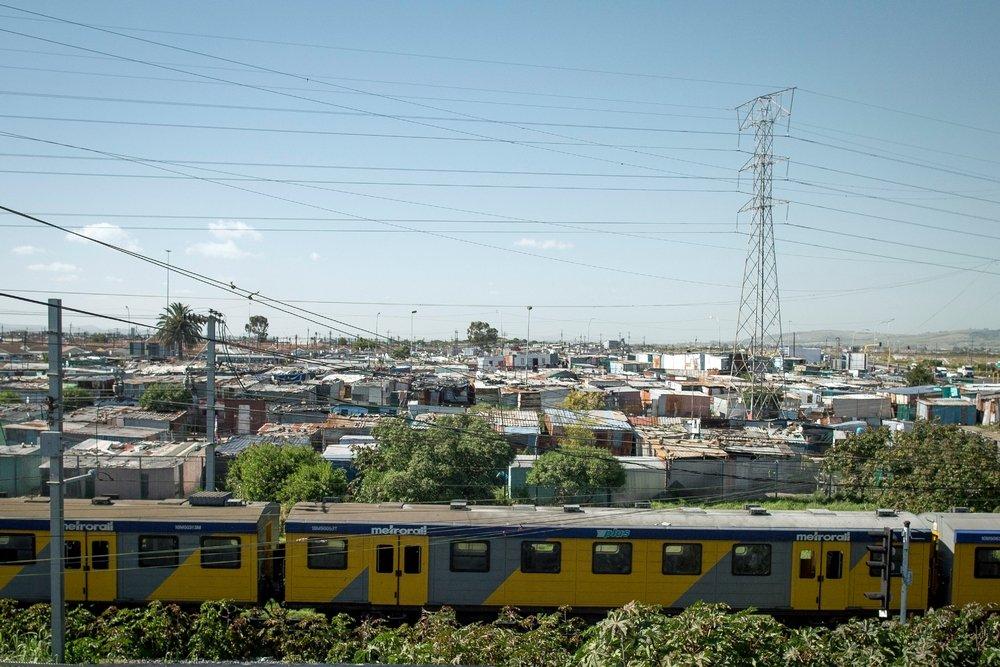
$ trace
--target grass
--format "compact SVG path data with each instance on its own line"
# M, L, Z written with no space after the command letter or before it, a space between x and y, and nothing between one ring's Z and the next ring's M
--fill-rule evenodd
M710 509L737 509L742 510L746 504L755 504L771 510L802 510L812 508L822 508L834 511L873 511L877 506L872 503L861 502L839 498L828 498L816 495L804 495L800 496L787 496L776 498L742 499L738 500L707 502L698 502L697 498L654 502L654 507L661 508L690 507L695 506Z

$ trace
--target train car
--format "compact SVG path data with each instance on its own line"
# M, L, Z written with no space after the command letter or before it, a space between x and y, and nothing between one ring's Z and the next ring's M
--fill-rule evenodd
M906 519L912 526L910 609L926 609L932 547L930 526L914 515L884 511L868 513L821 510L768 512L756 507L745 511L669 510L516 506L470 506L457 500L449 506L393 504L296 504L286 520L286 599L288 603L384 609L448 605L459 609L484 610L509 605L530 609L569 605L578 610L606 610L634 600L680 609L698 600L726 603L736 608L752 607L776 613L843 614L878 607L879 602L866 599L863 593L879 590L880 579L867 567L867 545L877 542L884 527L901 530ZM898 606L899 578L893 580L894 604Z
M65 499L64 514L65 593L67 601L132 603L153 600L192 602L217 599L257 602L261 585L273 579L275 544L279 535L279 507L272 503L245 503L231 500L227 493L197 493L186 499L160 501L95 499L91 500ZM0 596L25 601L48 601L51 548L48 497L0 499Z
M936 539L939 579L937 587L941 604L963 605L973 603L1000 603L1000 514L954 512L950 513L929 513L921 516L931 524Z

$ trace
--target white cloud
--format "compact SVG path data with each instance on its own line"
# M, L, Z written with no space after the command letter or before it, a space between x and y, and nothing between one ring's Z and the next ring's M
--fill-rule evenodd
M312 252L308 255L310 260L315 262L320 260L321 256L316 252Z
M123 283L124 279L117 276L109 275L105 277L105 280L112 283Z
M53 277L53 282L60 283L69 283L76 282L79 278L79 276L75 274L65 274L59 275Z
M514 244L521 247L543 250L563 250L570 249L574 247L572 243L565 242L554 239L545 239L521 238Z
M239 259L254 256L254 254L237 244L237 240L259 241L263 236L252 227L240 221L230 220L221 220L208 223L209 234L216 240L191 244L186 249L187 254L195 254L214 259Z
M238 259L251 256L252 254L242 249L231 239L220 242L204 242L192 244L186 248L186 254L197 254L205 257L219 259Z
M56 261L46 264L39 263L28 265L27 269L31 271L39 271L57 273L64 273L66 274L78 272L78 267L72 264Z
M79 235L95 240L120 246L134 252L140 252L141 248L135 238L120 226L109 223L95 223L86 226L78 231ZM83 243L85 240L73 234L66 234L66 240Z
M241 221L227 220L221 220L217 222L210 222L208 226L211 234L217 239L226 240L246 239L257 240L261 239L261 234L252 227Z
M22 245L11 248L11 252L18 255L23 255L23 256L39 254L43 253L45 251L43 249L30 245Z

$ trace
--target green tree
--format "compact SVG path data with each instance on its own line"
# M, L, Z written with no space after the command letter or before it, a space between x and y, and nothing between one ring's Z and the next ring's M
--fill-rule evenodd
M905 379L908 386L917 386L930 385L935 383L935 377L934 368L929 362L924 361L915 365L908 370L905 375Z
M196 314L186 305L179 303L171 303L159 316L157 326L159 330L157 338L160 342L169 347L176 346L179 352L179 356L183 357L185 347L189 347L195 344L201 337L202 326L206 320L204 316Z
M490 347L496 345L498 338L498 333L497 329L489 325L489 323L482 321L472 321L467 330L467 335L469 342L477 346Z
M240 453L227 470L226 487L240 498L249 501L279 501L286 504L302 501L318 501L326 497L343 496L347 485L346 475L343 470L335 469L318 453L306 446L280 446L268 443L254 445Z
M391 351L391 355L394 359L403 360L409 358L410 354L410 349L409 345L401 345L396 347Z
M337 345L342 347L348 345L348 339L342 336L337 339Z
M563 408L575 411L580 411L604 409L606 406L605 394L600 391L591 391L571 390L567 395L561 404Z
M544 453L536 460L525 481L530 485L553 488L557 502L579 501L590 502L598 495L621 487L626 481L625 471L618 459L608 450L595 445L595 437L589 429L578 427L569 427L558 448Z
M254 337L261 342L266 341L269 324L268 320L265 316L259 315L252 315L244 328L249 337Z
M889 429L882 428L856 435L833 445L824 461L826 471L845 495L885 506L902 508L912 512L943 511L954 506L966 506L978 511L995 511L1000 505L1000 456L996 443L954 425L945 425L919 420L911 432L890 434Z
M6 405L17 404L24 402L21 396L12 390L4 390L0 392L0 404Z
M481 418L464 414L444 416L423 428L412 428L407 421L399 418L384 420L375 427L373 434L379 445L375 448L364 448L356 452L355 465L360 475L354 482L357 499L363 502L396 501L401 502L437 501L458 498L474 499L492 498L514 456L513 448Z
M361 337L357 337L354 341L353 345L355 349L360 350L369 350L376 349L378 345L376 341Z
M63 387L63 399L64 407L69 410L87 406L93 405L94 401L93 395L87 390L75 385L67 385Z
M180 384L172 383L155 383L146 388L139 400L139 405L145 409L160 412L174 412L185 409L192 404L192 394L187 388Z

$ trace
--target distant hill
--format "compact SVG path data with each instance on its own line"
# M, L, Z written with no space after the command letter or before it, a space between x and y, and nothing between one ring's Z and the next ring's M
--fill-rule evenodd
M937 331L914 334L878 333L876 341L895 350L904 350L908 347L915 350L926 350L949 351L972 348L976 350L1000 350L1000 329L964 329L960 330ZM831 330L795 331L796 345L835 345L839 336L841 345L848 346L852 344L859 346L871 344L873 340L871 331ZM784 339L786 344L791 344L792 332L785 332Z

